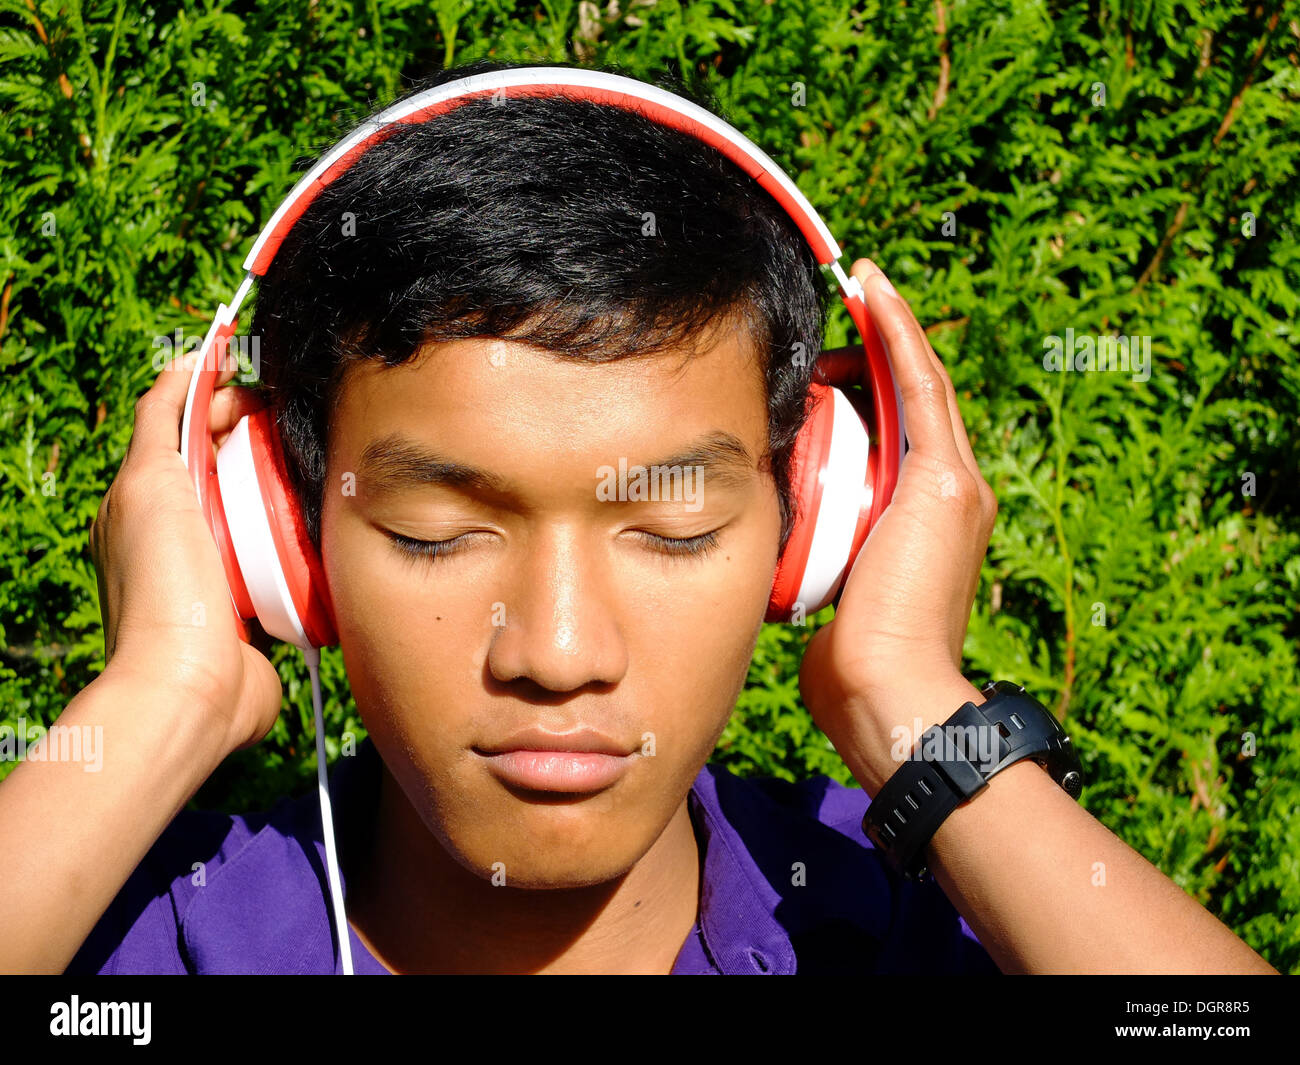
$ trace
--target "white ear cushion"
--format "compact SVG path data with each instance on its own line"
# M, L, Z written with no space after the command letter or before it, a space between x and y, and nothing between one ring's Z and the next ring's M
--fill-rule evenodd
M870 443L866 425L841 389L831 389L834 400L831 443L826 469L821 471L822 493L808 559L797 600L804 604L805 613L810 615L828 604L838 589L846 570L861 510L871 504L873 489L866 484Z
M269 636L302 648L310 646L292 599L276 550L253 459L247 418L242 418L217 452L217 473L228 527L238 562L259 621Z

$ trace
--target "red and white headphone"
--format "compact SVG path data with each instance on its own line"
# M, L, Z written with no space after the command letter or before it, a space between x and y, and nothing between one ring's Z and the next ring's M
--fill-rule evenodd
M791 489L799 511L776 571L765 620L789 622L798 603L809 616L835 599L864 541L891 499L904 457L905 435L901 398L879 337L869 323L861 284L840 266L841 250L811 204L775 162L737 130L702 108L666 90L612 73L564 67L526 67L477 74L421 92L372 117L329 151L293 188L257 239L244 264L246 275L229 306L222 303L204 340L188 392L180 444L206 518L220 550L241 635L247 640L254 617L270 636L306 650L336 645L338 637L321 560L309 538L287 475L278 434L267 409L242 418L214 457L207 415L222 360L212 357L235 334L237 313L255 278L264 276L286 235L319 193L397 125L424 122L480 97L564 96L632 110L713 146L751 175L792 216L822 265L835 274L844 303L864 343L863 358L821 360L816 371L828 383L811 382L809 392L818 402L797 439L792 456ZM867 384L876 411L877 443L872 448L866 423L839 385Z

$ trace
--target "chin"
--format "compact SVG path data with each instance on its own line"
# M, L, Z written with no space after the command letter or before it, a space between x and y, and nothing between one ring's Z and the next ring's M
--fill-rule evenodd
M471 854L455 853L461 864L482 879L498 886L529 890L560 890L586 888L616 880L628 873L642 854L636 853L596 851L586 848L566 848L554 850L539 847L533 839L500 839L474 847Z
M606 794L578 801L534 803L508 796L468 807L473 821L439 825L434 829L453 858L476 876L500 886L545 890L583 888L623 877L656 842L654 821L643 816L629 816L633 811L621 803L610 803Z

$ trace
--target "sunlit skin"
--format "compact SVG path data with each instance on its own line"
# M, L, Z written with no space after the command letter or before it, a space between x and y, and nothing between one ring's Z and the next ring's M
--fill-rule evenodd
M779 549L780 515L775 485L764 462L768 416L761 369L745 333L729 325L688 351L593 364L512 341L482 338L433 345L402 367L363 362L350 367L331 417L321 545L351 691L385 764L371 856L348 884L347 912L358 933L393 971L668 972L692 925L698 904L699 861L685 796L711 753L741 690L766 606ZM476 751L532 724L558 733L591 725L637 755L625 775L596 794L572 796L519 791L496 778ZM737 438L749 455L727 478L719 461L704 461L702 508L683 501L601 501L596 490L601 466L665 463L720 432ZM362 462L367 446L393 437L452 462L478 468L504 484L428 483ZM712 532L718 544L701 555L673 554L645 534L681 539ZM441 558L410 557L391 537L461 541ZM651 733L654 755L641 755Z

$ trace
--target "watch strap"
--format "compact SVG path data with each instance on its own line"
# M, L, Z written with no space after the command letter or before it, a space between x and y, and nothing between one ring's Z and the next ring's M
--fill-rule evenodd
M985 703L965 702L948 720L925 731L906 760L874 797L862 822L863 830L898 874L913 881L929 878L924 850L936 831L957 806L979 794L992 776L1022 759L1033 758L1075 800L1082 790L1082 770L1067 734L1053 715L1019 685L1001 680L984 686Z
M882 787L870 805L863 823L864 830L875 846L884 852L897 873L911 879L921 879L929 873L924 864L924 848L939 827L959 804L971 798L987 787L987 780L957 747L958 728L987 726L972 702L966 702L945 724L932 726L923 733L909 757Z

